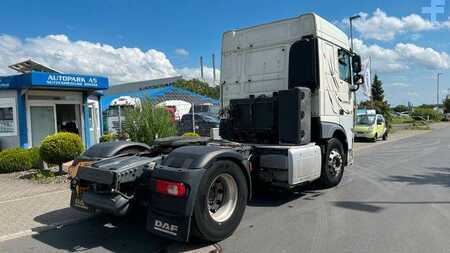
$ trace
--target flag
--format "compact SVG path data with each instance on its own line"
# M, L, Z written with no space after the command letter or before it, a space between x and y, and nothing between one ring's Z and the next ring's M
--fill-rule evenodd
M372 97L371 96L371 85L372 81L371 74L371 60L370 58L363 62L362 71L362 72L364 79L363 90L363 94L368 98Z

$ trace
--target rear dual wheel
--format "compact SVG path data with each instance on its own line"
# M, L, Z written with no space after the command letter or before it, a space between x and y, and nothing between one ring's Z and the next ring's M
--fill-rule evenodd
M215 161L213 166L206 171L200 186L196 204L194 208L193 223L195 236L203 240L214 242L220 241L230 236L237 228L243 216L247 202L248 194L248 187L246 179L241 168L236 163L226 160Z

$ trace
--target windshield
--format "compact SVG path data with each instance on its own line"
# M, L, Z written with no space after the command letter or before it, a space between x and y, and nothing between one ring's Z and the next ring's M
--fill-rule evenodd
M359 125L373 125L375 122L376 116L374 115L359 115L358 117L357 115L357 120L356 124Z
M213 123L220 123L220 122L219 118L215 117L211 115L205 115L204 113L203 117L205 121Z

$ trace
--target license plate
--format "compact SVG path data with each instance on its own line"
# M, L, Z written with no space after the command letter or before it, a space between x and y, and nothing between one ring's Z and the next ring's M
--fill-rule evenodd
M92 212L92 209L86 205L84 201L82 199L83 193L87 191L87 188L85 188L78 186L77 185L76 190L72 191L71 202L71 206L79 210L86 212Z

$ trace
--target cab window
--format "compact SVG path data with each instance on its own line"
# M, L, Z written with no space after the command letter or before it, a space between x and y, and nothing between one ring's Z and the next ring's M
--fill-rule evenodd
M338 51L339 71L339 75L340 79L349 83L350 83L351 79L350 63L350 54L346 51L342 49L339 49Z

